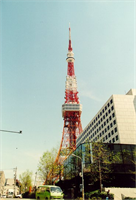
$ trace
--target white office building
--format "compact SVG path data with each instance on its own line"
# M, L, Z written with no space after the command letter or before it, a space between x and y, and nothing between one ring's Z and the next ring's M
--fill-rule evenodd
M82 143L86 141L94 142L98 142L101 141L104 143L111 143L132 144L136 144L136 89L131 89L127 94L123 95L112 95L99 111L89 123L82 132L77 139L76 142L77 147Z

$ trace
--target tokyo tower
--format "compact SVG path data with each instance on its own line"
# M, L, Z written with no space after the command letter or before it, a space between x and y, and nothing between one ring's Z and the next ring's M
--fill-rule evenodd
M67 73L65 85L65 102L62 106L62 115L64 122L62 137L62 138L59 151L55 162L58 163L62 163L65 158L76 148L76 140L79 135L82 131L81 119L82 107L82 106L79 101L77 87L77 82L75 74L74 65L74 61L75 61L72 47L71 38L71 29L69 26L69 40L68 51L66 60L68 64L67 71Z

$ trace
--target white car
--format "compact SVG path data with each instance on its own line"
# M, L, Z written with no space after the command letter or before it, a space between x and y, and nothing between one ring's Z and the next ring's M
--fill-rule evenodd
M6 195L3 195L0 197L5 198L6 198Z
M19 194L14 197L18 198L22 198L22 194Z

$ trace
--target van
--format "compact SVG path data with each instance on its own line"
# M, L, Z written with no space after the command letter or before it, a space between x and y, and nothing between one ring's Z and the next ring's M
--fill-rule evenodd
M63 192L59 186L51 185L41 185L40 187L39 185L36 191L36 199L63 199L64 194L63 193Z

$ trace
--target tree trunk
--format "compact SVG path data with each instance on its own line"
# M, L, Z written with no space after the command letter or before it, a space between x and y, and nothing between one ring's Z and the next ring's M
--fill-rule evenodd
M101 168L100 159L99 162L99 175L100 187L100 192L102 192L102 179L101 172Z

